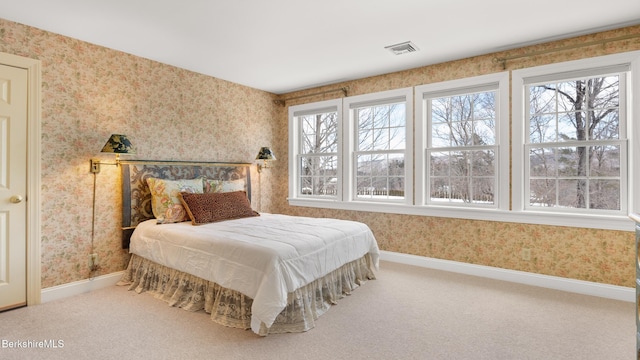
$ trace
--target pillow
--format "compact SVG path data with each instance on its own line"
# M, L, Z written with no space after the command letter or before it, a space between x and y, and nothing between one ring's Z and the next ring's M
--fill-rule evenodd
M179 199L180 192L203 193L203 184L201 179L187 179L171 180L155 178L148 178L147 182L149 186L152 197L152 211L159 224L180 222L190 220Z
M236 180L222 180L206 179L205 177L203 187L204 185L204 193L228 192L239 191L244 191L246 182L244 179Z
M193 225L198 225L226 220L236 219L248 217L259 216L259 214L252 209L249 200L245 191L235 191L233 192L209 193L197 194L185 192L180 193L180 198L191 220Z

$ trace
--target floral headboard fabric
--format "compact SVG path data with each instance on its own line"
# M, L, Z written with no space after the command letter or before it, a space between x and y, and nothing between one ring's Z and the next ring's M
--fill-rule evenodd
M147 178L157 178L170 180L187 179L203 179L204 184L209 180L244 182L244 189L251 200L250 164L244 163L200 162L154 161L133 160L134 161L121 161L122 181L122 227L123 231L122 248L128 249L130 237L137 224L154 217L151 205L152 201L151 192L147 182Z

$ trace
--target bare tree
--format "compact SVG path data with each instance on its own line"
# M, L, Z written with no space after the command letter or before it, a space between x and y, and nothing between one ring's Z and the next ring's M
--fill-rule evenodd
M404 149L406 145L406 128L405 105L401 103L369 106L355 109L355 119L357 123L357 145L356 149L357 155L356 161L357 165L356 184L358 195L365 195L404 196ZM403 150L402 154L393 154L394 150Z
M530 90L530 141L534 143L573 142L591 141L592 145L578 146L556 147L555 156L546 148L532 149L530 156L532 175L548 176L559 175L575 179L558 181L559 188L549 180L533 182L536 186L531 189L532 197L536 197L538 201L548 205L555 204L556 194L560 204L580 208L619 208L619 196L615 196L616 182L611 182L594 180L588 181L589 177L614 175L617 171L615 161L609 158L619 155L619 150L610 146L593 145L593 141L615 139L619 138L619 82L617 76L605 76L565 82L532 86ZM574 186L574 189L561 187L566 186Z
M330 183L330 179L336 176L337 172L337 160L334 154L337 153L337 143L338 117L336 112L323 113L304 116L302 118L302 142L301 187L302 193L318 195L323 194L332 193L327 187L327 183Z
M495 143L495 94L491 92L483 92L433 99L431 103L431 146L434 150L440 148L443 152L431 151L431 198L459 199L464 202L494 202L495 166L495 150L491 148Z

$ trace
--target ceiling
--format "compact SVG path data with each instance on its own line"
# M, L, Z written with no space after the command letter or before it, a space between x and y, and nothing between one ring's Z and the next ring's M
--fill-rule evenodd
M541 0L533 1L511 0L235 0L181 0L0 0L0 17L9 20L255 88L278 94L443 62L558 39L631 25L640 24L640 1L636 0ZM400 55L393 54L384 47L411 40L420 50Z

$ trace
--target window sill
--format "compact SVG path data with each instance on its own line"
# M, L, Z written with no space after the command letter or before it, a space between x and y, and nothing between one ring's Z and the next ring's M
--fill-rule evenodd
M605 216L585 214L573 214L529 211L510 211L495 209L465 208L444 206L417 206L393 203L369 202L342 202L333 200L289 198L289 205L294 206L342 210L425 216L474 220L506 222L584 228L626 231L635 231L634 222L627 216Z

